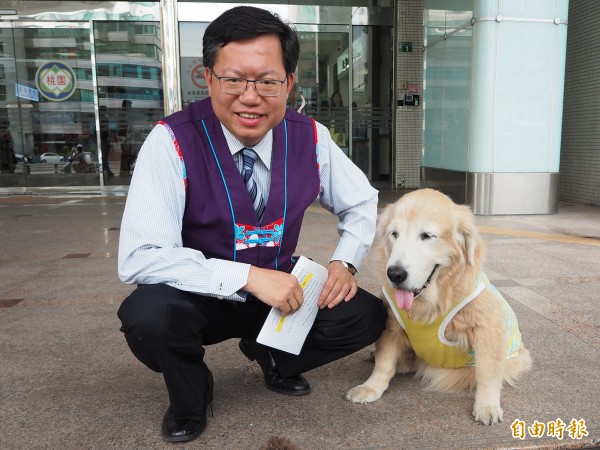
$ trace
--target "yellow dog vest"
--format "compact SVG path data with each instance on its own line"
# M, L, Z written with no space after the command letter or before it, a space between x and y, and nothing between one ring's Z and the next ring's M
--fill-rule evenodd
M517 319L512 309L496 288L490 282L486 275L481 273L477 280L475 289L464 299L460 302L446 315L429 324L415 321L409 318L407 311L397 306L393 294L388 286L383 286L383 293L400 325L405 331L416 354L428 364L434 367L447 368L458 368L474 365L474 353L472 349L466 352L458 348L458 343L448 341L444 334L447 326L454 316L466 305L479 295L486 287L490 289L496 299L502 303L505 313L507 350L507 358L517 357L522 346L522 342Z

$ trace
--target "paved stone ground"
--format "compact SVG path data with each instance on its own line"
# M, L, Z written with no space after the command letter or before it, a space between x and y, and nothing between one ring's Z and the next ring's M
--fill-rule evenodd
M233 340L207 348L207 361L215 376L214 418L210 416L207 431L196 441L178 448L259 449L272 435L285 437L302 449L523 448L591 448L600 442L600 208L561 204L558 214L550 216L520 216L478 217L488 249L488 275L505 295L518 316L524 340L533 355L534 367L517 389L509 387L503 391L504 422L490 427L475 422L471 416L473 397L468 393L444 394L423 392L409 376L396 376L380 401L369 405L353 405L342 398L348 389L364 381L371 372L370 348L305 374L314 389L311 395L298 398L283 397L265 389L258 366L246 361ZM0 449L169 448L161 439L159 426L168 402L161 376L148 370L131 355L120 332L116 311L120 302L133 288L120 282L116 274L117 241L125 196L16 196L0 196ZM299 252L325 264L336 243L335 218L315 204L306 216ZM536 438L527 430L536 423L555 423L559 419L568 426L572 421L584 435L571 437L566 430L562 440L546 431ZM359 276L362 287L378 291L373 256L369 255ZM511 425L516 419L526 426L524 439L514 438ZM381 192L382 206L398 197L400 192Z

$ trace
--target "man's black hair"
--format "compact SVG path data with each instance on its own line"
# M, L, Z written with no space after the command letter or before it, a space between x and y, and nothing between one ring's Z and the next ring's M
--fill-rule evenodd
M296 31L289 25L283 22L278 15L266 10L254 7L244 6L239 6L226 11L208 26L203 37L203 64L212 70L216 60L218 50L230 42L254 38L262 35L275 34L279 39L282 50L284 68L287 76L295 71L299 55L299 41Z

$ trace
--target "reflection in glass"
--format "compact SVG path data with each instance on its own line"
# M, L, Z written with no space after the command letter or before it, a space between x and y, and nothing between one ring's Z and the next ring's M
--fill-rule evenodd
M7 61L3 64L9 87L3 110L13 139L14 149L18 162L14 172L16 177L2 180L2 186L39 186L72 184L97 185L94 176L83 178L74 183L72 179L64 178L62 171L70 154L80 145L84 146L86 156L94 168L98 153L95 141L94 110L90 57L89 32L86 25L57 27L53 24L46 28L3 28L0 37L3 49L2 55Z
M424 94L425 98L424 109L423 162L424 166L462 171L467 171L469 119L469 111L471 66L472 27L470 23L473 11L451 11L426 9L424 13L426 50L425 54L424 85Z
M128 184L133 165L141 144L155 121L164 116L162 86L162 57L159 22L93 22L95 40L99 130L96 125L92 63L89 22L40 23L38 27L20 27L16 23L10 28L0 28L0 129L4 138L10 135L14 157L12 166L2 170L0 186L98 186L99 153L102 153L106 179L118 176L112 184Z
M179 26L180 38L180 55L182 103L184 107L190 103L201 100L208 97L208 90L204 75L204 70L202 54L202 47L201 43L208 23L184 22L180 22Z
M128 184L130 175L133 171L137 155L143 142L155 122L164 116L162 72L162 57L159 22L134 22L120 21L118 22L94 22L94 30L96 53L101 142L108 155L103 155L106 176L112 177L112 174L119 176L118 184Z

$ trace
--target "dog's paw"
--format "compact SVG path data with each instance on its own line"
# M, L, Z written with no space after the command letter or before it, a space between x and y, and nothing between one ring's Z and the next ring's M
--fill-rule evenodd
M490 425L494 424L503 420L503 410L499 404L475 404L473 410L473 415L476 420L481 422L486 425Z
M351 389L346 395L346 399L354 403L369 403L378 400L381 396L383 392L379 392L365 384L362 384Z

